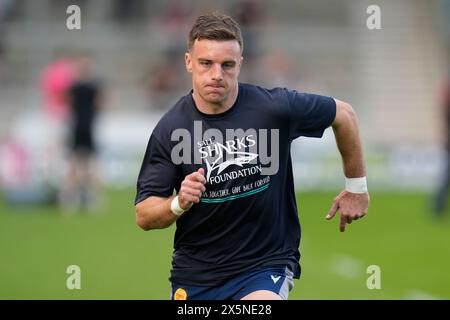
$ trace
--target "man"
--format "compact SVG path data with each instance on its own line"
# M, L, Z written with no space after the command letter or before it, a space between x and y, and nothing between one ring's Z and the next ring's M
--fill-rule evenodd
M95 174L94 161L96 151L95 130L95 126L98 114L102 106L102 86L93 73L93 62L88 55L80 55L77 60L77 77L70 88L66 98L67 98L71 113L71 126L70 131L69 144L71 151L71 155L68 173L61 190L60 199L63 208L71 210L83 207L91 209L95 205L96 199L97 179Z
M185 55L186 70L192 75L193 90L164 115L155 128L150 138L138 180L136 202L136 222L144 230L166 228L176 221L176 228L171 276L172 299L287 299L294 279L300 276L299 256L300 226L297 213L290 154L291 141L300 136L321 137L325 129L332 125L343 161L347 188L337 196L327 216L330 220L339 209L341 215L340 230L344 231L347 224L365 215L368 209L369 197L367 191L362 151L355 114L349 104L329 97L301 93L282 88L268 89L237 82L242 62L243 43L238 25L229 17L216 12L198 17L189 34L188 51Z

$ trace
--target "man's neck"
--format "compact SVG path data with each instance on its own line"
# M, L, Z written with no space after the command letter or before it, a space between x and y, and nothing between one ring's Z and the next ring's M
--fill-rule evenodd
M231 90L231 91L227 99L219 103L210 103L201 98L201 96L194 90L192 94L194 100L197 108L201 112L205 114L219 114L225 112L231 108L234 104L238 96L239 86L237 85L235 89Z

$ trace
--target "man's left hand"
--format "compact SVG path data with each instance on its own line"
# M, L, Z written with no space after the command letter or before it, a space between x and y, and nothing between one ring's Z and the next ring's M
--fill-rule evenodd
M334 199L333 204L328 213L326 217L327 220L331 220L336 214L339 209L340 213L340 231L343 232L345 231L346 224L350 224L353 220L357 220L361 218L367 214L369 205L370 197L368 193L351 193L347 191L343 191Z

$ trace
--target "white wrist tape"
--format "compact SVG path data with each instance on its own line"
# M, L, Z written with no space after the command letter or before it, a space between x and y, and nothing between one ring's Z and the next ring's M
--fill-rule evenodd
M171 209L172 213L173 213L177 216L181 216L184 212L188 210L190 207L186 209L187 210L181 208L179 204L178 197L177 195L171 202Z
M345 181L345 190L351 193L360 193L358 194L367 193L368 191L367 185L367 181L366 177L352 178L347 178L346 176Z

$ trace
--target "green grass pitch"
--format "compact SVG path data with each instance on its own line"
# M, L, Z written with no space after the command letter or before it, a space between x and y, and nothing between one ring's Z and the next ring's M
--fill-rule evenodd
M95 215L81 214L73 216L63 216L53 207L11 207L0 201L0 299L169 299L170 287L168 281L174 228L144 232L135 225L133 204L134 190L123 191L108 191L107 204L102 211ZM426 194L388 193L373 193L369 215L362 220L352 223L344 234L338 231L338 217L331 221L326 221L325 217L334 195L330 193L302 193L297 196L302 227L301 262L303 271L302 278L296 281L289 299L450 299L450 225L448 217L441 221L434 220L428 211ZM78 265L81 269L81 290L66 289L66 268L70 265ZM366 268L371 265L378 265L381 271L381 289L368 289L366 283L369 275Z

